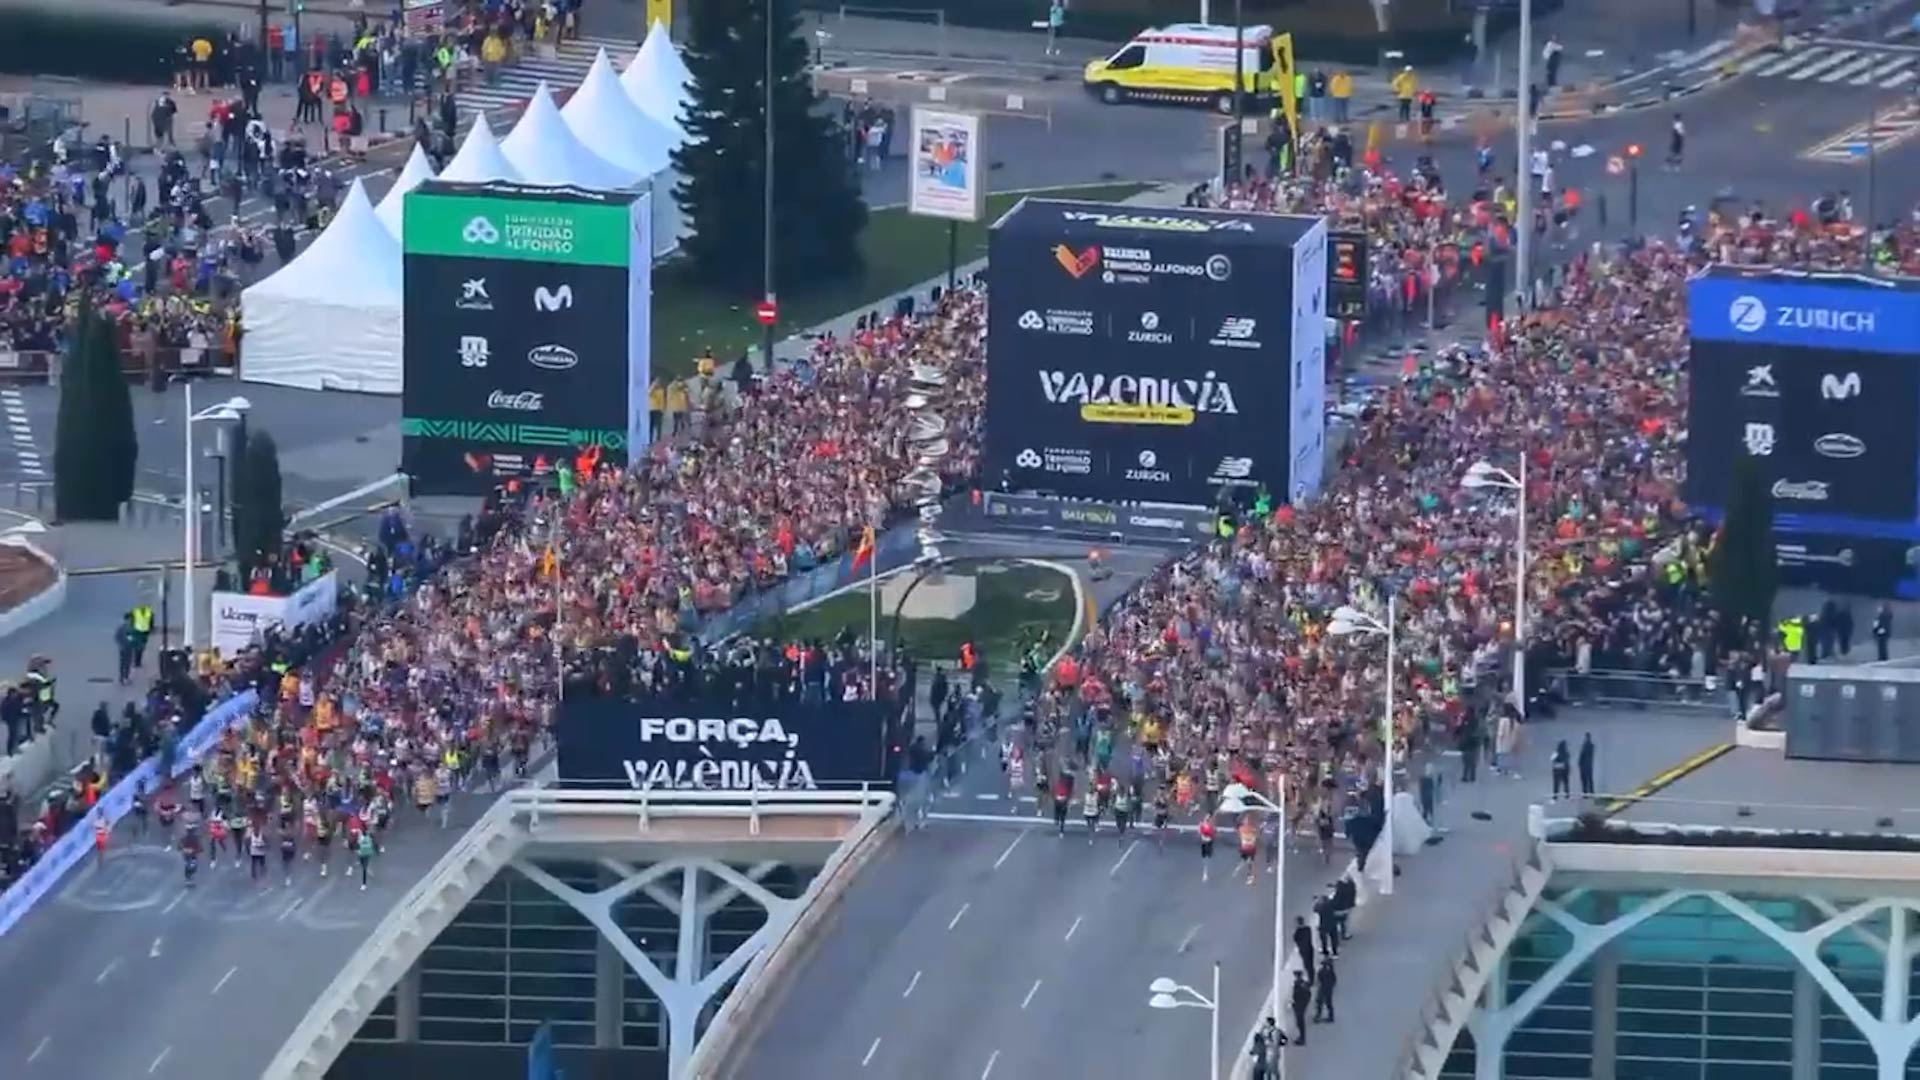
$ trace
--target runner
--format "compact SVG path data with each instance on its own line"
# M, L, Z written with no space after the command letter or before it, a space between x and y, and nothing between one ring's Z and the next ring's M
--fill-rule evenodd
M1128 831L1131 811L1131 803L1129 794L1124 786L1114 792L1112 800L1112 808L1118 835L1123 841Z
M226 816L229 821L233 838L235 858L235 868L239 869L243 856L251 855L251 848L249 844L249 833L250 823L245 812L230 812Z
M208 847L208 861L210 869L217 866L229 833L229 829L224 816L216 809L207 817ZM236 849L236 866L238 854Z
M207 788L201 765L195 765L188 782L188 801L198 813L204 816L207 812Z
M328 813L322 809L316 816L313 829L314 837L314 847L317 851L320 865L320 875L323 879L328 876L331 851L333 824Z
M96 867L103 864L111 828L102 809L96 809L94 813L94 843L96 854Z
M1072 795L1072 783L1070 774L1063 769L1055 779L1052 795L1053 812L1058 835L1064 837L1067 818Z
M362 831L359 838L355 853L357 857L360 870L360 888L364 891L368 885L368 875L369 867L375 853L375 846L369 832Z
M1089 842L1090 846L1094 841L1103 808L1099 785L1089 786L1084 798L1083 813L1087 826Z
M250 880L258 882L265 878L266 868L267 842L265 836L256 831L251 836L248 842L248 848L250 863Z
M1210 815L1201 818L1197 828L1200 842L1200 850L1203 860L1203 884L1209 880L1216 830L1212 817Z
M1319 842L1324 865L1331 860L1335 831L1334 821L1328 799L1323 797L1319 803L1315 817L1315 827Z
M191 888L195 885L195 877L198 866L200 847L200 842L197 832L187 831L180 839L180 851L182 855L184 880L186 887Z
M1165 788L1161 787L1156 792L1154 798L1154 826L1156 833L1156 840L1160 848L1164 849L1165 838L1168 831L1169 811L1169 804Z
M1248 885L1255 884L1257 877L1256 857L1258 848L1258 830L1251 814L1243 815L1238 827L1238 834L1240 857L1240 868L1245 868Z
M450 817L451 796L454 785L455 769L444 759L434 772L435 796L440 815L440 824L443 829L448 828ZM457 760L454 751L449 751L446 759Z
M280 836L279 843L284 885L291 887L293 867L297 848L297 835L292 829L282 829Z
M150 809L146 782L143 778L137 785L133 798L131 808L135 821L135 833L138 838L144 839L148 830Z

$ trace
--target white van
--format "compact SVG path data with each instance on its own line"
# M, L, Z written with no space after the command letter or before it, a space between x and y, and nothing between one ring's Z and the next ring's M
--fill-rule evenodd
M1132 100L1207 104L1225 115L1233 112L1236 28L1205 24L1176 24L1141 32L1108 59L1090 61L1082 74L1085 87L1109 105ZM1241 27L1243 90L1257 101L1275 94L1275 36L1270 26L1259 25Z

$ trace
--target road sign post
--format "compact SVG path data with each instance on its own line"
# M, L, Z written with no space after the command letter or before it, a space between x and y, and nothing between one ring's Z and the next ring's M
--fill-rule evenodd
M755 305L755 317L758 323L764 327L772 328L777 322L778 316L776 300L770 296Z

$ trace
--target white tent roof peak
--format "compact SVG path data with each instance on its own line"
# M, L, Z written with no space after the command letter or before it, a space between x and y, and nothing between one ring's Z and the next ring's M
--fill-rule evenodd
M687 138L680 116L690 95L691 77L684 63L674 49L663 27L656 23L620 81L634 103L650 116L663 124L678 137L678 142L684 142Z
M360 180L356 178L331 222L309 246L283 268L246 290L251 294L294 298L323 296L336 305L372 307L397 303L401 294L401 256L399 242L379 218Z
M484 116L478 115L460 148L439 177L445 181L480 182L495 180L520 180L519 172L503 153Z
M636 106L622 87L605 50L599 50L584 80L560 113L578 139L608 161L638 176L650 177L670 167L669 149L677 143L677 135Z
M500 143L500 149L525 182L538 185L574 185L592 189L609 190L630 187L644 177L634 171L622 168L595 153L574 134L555 105L547 84L543 81L538 84L514 130Z
M430 162L422 147L416 143L408 159L393 185L375 208L376 215L394 236L401 237L404 199L406 194L434 175Z

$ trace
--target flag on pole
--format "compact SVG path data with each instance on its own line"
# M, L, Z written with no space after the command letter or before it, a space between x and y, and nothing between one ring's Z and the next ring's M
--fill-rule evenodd
M871 525L864 529L860 540L854 552L852 568L857 571L873 558L875 545L875 530Z

